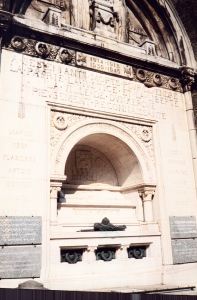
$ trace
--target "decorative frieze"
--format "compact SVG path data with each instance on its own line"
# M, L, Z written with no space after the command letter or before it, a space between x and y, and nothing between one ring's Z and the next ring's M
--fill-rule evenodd
M23 37L18 36L14 36L11 40L10 44L8 47L8 49L17 51L18 52L36 57L38 57L52 61L74 65L75 65L75 51L65 48L58 46L53 45L46 43L37 41L32 39L28 39Z
M106 73L129 79L134 81L143 83L146 87L159 87L170 90L178 92L182 92L182 88L180 80L177 78L167 76L149 71L142 69L134 68L128 65L119 63L109 60L105 59L79 52L66 48L37 41L32 39L28 39L23 37L18 36L14 36L9 44L8 49L36 57L39 57L43 59L65 64L81 67L97 71L102 73ZM188 75L184 69L183 74L185 79L184 80L188 82Z

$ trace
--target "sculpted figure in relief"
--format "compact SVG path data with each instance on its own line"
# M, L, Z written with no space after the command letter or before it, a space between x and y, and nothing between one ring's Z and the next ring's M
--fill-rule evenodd
M117 40L118 39L123 42L126 42L126 19L127 7L125 1L126 0L115 0L114 3L114 10L116 14L116 21L115 28L115 32L117 36Z
M81 28L81 29L90 30L90 6L92 1L86 0L72 0L72 4L71 19L71 24L74 26Z

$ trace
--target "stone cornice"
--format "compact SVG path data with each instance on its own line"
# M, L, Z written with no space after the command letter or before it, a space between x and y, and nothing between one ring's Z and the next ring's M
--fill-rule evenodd
M130 64L135 67L146 69L156 73L159 70L161 74L173 77L180 78L181 72L179 65L159 56L155 56L147 55L144 49L137 47L108 38L97 35L95 33L67 25L60 28L54 26L48 25L41 21L37 21L33 19L28 19L24 16L20 15L21 16L14 16L13 20L10 20L11 30L9 30L9 36L3 40L3 46L9 43L11 38L15 35L22 35L27 38L31 36L36 38L37 41L41 41L47 43L49 42L54 45L61 45L80 51L94 55L110 59L121 63Z
M13 36L9 42L6 48L12 51L16 51L17 52L51 61L54 61L58 63L72 65L72 66L81 67L101 72L102 74L107 72L102 70L97 70L97 68L91 68L86 64L79 62L79 55L82 55L85 62L87 59L87 54L82 52L78 52L70 48L58 46L47 43L33 39L29 39L21 36ZM112 75L114 75L138 82L142 83L148 87L159 87L178 92L182 92L182 87L179 78L174 77L166 76L160 73L155 73L145 69L146 68L137 68L132 66L134 65L130 62L129 64L121 64L124 70L125 74L114 74L112 71ZM127 73L128 70L132 71L132 79ZM101 61L103 59L98 57ZM112 60L106 60L110 62Z

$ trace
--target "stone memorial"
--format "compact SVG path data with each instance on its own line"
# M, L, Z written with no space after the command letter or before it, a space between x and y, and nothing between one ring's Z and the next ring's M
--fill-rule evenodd
M196 224L197 146L192 99L196 86L196 60L184 28L178 17L171 0L162 1L130 0L38 0L0 1L0 41L1 45L0 96L0 167L1 200L0 211L0 288L17 288L24 278L28 281L35 278L47 288L57 290L94 290L165 284L182 285L196 285L196 245L197 233Z
M0 248L0 278L3 279L26 278L33 278L40 277L41 267L41 247L39 246L24 246L22 247L4 247Z
M172 240L172 248L173 260L174 264L181 264L188 263L197 262L197 239L179 239L177 240Z
M196 218L193 216L189 217L170 217L171 236L172 239L194 238L195 236L197 239L197 233Z
M41 217L19 217L15 216L9 217L1 217L0 215L0 245L16 245L41 244L42 242L41 230L42 222Z

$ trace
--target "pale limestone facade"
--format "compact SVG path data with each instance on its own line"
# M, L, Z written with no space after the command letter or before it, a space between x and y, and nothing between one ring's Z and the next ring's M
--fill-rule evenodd
M197 257L192 253L197 247L197 234L193 236L192 246L185 249L181 255L181 247L185 247L184 242L174 250L169 217L180 217L184 220L197 216L196 186L197 182L195 161L196 149L196 135L194 126L191 87L195 75L196 65L190 43L170 1L166 1L165 14L159 14L163 4L157 1L156 8L147 3L145 8L157 23L155 28L135 1L72 1L54 1L45 0L26 3L11 9L2 6L1 16L5 16L3 32L1 60L1 93L0 112L1 174L0 178L1 196L0 217L42 217L42 241L35 246L41 250L39 274L36 279L50 289L73 290L93 290L163 284L182 285L196 285ZM12 277L14 271L4 272L5 265L0 265L0 287L16 287L26 279L20 277L20 266L16 267L19 275ZM126 225L125 231L113 231L97 232L92 230L95 222L100 222L106 216L113 225ZM82 251L82 261L72 264L61 262L61 252L70 250ZM115 250L115 260L105 261L96 259L96 250L111 247ZM133 247L146 248L146 256L142 259L128 258L128 250ZM23 247L32 247L27 243L22 246L14 242L10 245L2 244L5 249L15 247L21 256ZM65 194L65 202L57 201L60 190ZM186 243L191 241L190 229ZM180 257L188 256L185 260ZM195 224L192 229L195 233Z

